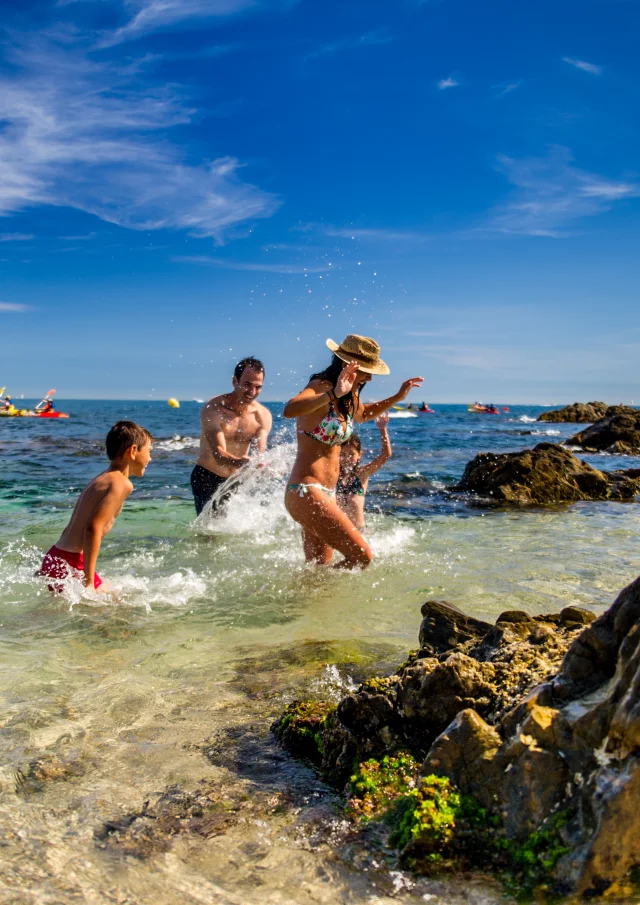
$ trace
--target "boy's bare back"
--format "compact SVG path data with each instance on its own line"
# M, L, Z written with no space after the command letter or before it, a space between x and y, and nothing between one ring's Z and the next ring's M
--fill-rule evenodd
M124 502L134 489L130 479L124 476L121 471L108 469L90 482L82 492L74 508L73 513L57 544L59 548L71 552L79 552L83 550L87 528L93 524L103 538L111 529L122 508Z

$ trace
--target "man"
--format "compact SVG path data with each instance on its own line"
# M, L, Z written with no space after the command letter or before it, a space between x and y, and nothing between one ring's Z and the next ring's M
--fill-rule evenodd
M199 516L207 503L224 483L250 461L249 454L251 444L254 440L259 454L266 451L267 438L272 426L272 417L267 408L256 401L262 389L264 380L264 365L257 359L249 356L238 363L234 371L232 392L211 398L203 407L201 414L201 435L199 456L191 476L191 484L196 510ZM228 499L230 490L217 497L213 506L214 511Z

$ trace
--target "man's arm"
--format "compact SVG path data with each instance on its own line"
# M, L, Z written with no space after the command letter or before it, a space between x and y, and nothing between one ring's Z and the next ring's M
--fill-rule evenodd
M107 525L115 520L131 490L129 485L123 482L112 482L95 509L85 528L83 542L84 570L84 586L93 588L97 561L102 539Z
M262 453L266 452L268 435L272 427L272 416L270 411L262 405L259 410L258 419L260 427L256 437L257 453Z
M201 418L202 431L204 435L214 460L220 465L228 467L238 468L250 461L248 457L238 457L228 451L226 447L226 439L222 427L220 414L210 410L205 406L202 411Z

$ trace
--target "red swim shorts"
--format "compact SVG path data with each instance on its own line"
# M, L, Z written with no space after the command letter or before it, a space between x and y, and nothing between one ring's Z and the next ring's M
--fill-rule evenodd
M84 557L83 552L72 552L61 549L54 545L50 549L45 556L38 575L49 577L58 580L47 585L52 593L61 593L64 589L64 582L71 577L81 581L84 577ZM95 572L94 577L94 589L99 588L103 581Z

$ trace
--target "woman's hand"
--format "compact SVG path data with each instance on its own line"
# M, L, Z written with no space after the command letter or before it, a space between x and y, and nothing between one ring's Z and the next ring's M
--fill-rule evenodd
M345 363L334 389L335 396L339 398L344 396L351 392L357 375L358 367L358 362L353 362Z
M415 377L404 381L400 388L396 397L398 401L404 400L412 389L420 386L423 382L423 377Z
M376 418L375 422L379 429L382 433L386 431L389 420L389 415L385 412Z

